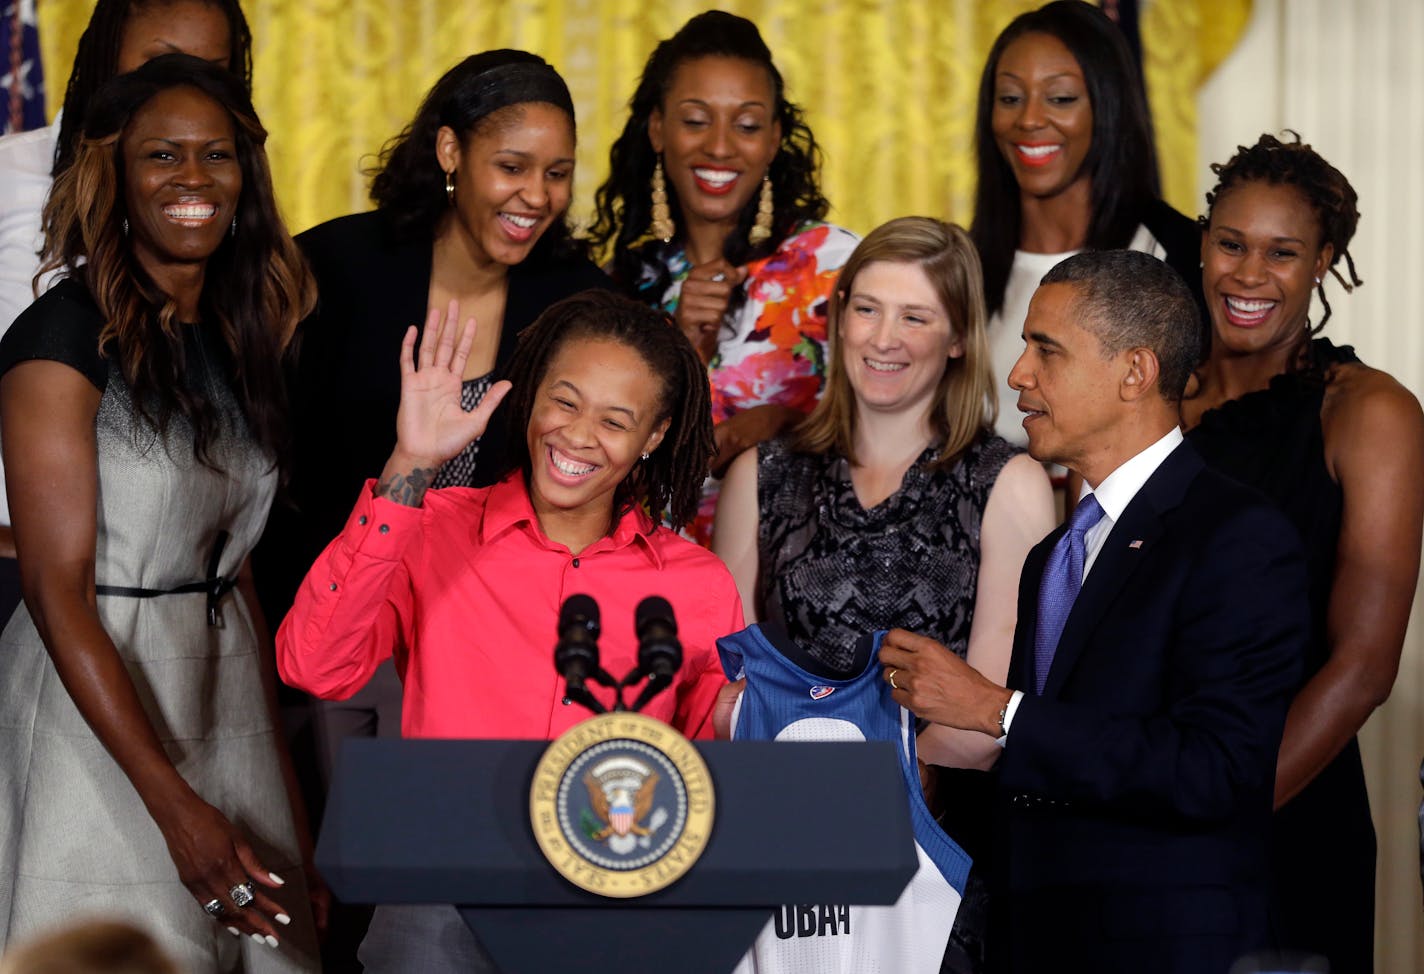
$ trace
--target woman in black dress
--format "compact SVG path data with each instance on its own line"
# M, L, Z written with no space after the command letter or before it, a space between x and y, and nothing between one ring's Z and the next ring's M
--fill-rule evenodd
M1309 146L1267 135L1214 169L1219 183L1207 197L1202 276L1213 331L1211 356L1198 374L1199 386L1181 405L1188 437L1210 464L1272 497L1298 526L1308 551L1314 636L1304 682L1289 710L1277 771L1273 844L1273 931L1281 948L1325 954L1335 972L1373 971L1375 840L1356 734L1374 709L1387 698L1396 675L1418 573L1424 507L1424 417L1415 398L1387 373L1362 365L1351 348L1315 337L1331 316L1322 281L1331 273L1347 291L1360 284L1348 248L1358 220L1355 192L1346 179ZM1318 325L1309 321L1313 293L1324 310Z

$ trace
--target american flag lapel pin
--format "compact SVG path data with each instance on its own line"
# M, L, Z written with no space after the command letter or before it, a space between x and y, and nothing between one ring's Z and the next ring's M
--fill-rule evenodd
M1136 550L1140 550L1143 545L1143 539L1135 539L1129 543L1128 548Z

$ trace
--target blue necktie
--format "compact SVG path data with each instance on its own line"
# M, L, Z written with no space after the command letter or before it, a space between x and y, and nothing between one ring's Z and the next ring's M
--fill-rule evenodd
M1086 555L1085 533L1103 517L1104 513L1095 496L1091 494L1081 500L1071 515L1068 527L1051 552L1044 566L1038 598L1038 610L1035 631L1035 691L1042 694L1063 628L1082 585Z

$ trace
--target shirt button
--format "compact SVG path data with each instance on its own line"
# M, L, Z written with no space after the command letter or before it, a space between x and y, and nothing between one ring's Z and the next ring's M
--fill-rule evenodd
M577 557L572 560L572 567L577 569L580 565L580 561Z
M385 524L379 525L379 532L384 535L389 533L389 526Z
M565 696L562 700L562 704L565 706L568 706L572 704L572 701L570 697Z
M338 587L336 582L331 582L329 586L330 591L336 592Z
M366 525L368 523L368 519L366 515L361 515L358 519L358 524L362 526Z

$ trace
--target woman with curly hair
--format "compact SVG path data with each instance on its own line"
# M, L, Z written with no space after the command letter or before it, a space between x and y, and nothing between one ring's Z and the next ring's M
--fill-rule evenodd
M1424 417L1414 396L1390 375L1362 364L1351 349L1317 336L1331 316L1323 279L1332 274L1347 292L1361 283L1348 250L1358 222L1357 195L1346 178L1307 144L1266 135L1213 169L1219 180L1208 202L1201 247L1202 277L1213 333L1210 357L1199 371L1197 392L1182 401L1182 418L1190 441L1211 465L1272 497L1295 524L1306 544L1313 634L1303 683L1290 706L1278 760L1272 833L1273 933L1280 948L1325 954L1333 971L1373 971L1375 838L1356 735L1374 709L1387 699L1397 673L1419 567L1424 509ZM1312 295L1324 309L1318 325L1310 322Z
M731 14L711 10L695 17L653 50L631 101L628 122L610 151L610 178L597 192L597 219L590 235L596 246L609 251L611 276L628 293L673 315L708 367L717 444L712 470L718 478L737 454L784 431L813 409L825 374L826 304L836 274L858 241L852 233L822 222L829 208L816 183L820 152L799 108L787 99L783 79L754 23ZM700 543L709 544L719 482L710 480L689 532Z
M1146 252L1171 265L1196 292L1199 235L1192 221L1162 202L1151 118L1141 72L1120 29L1095 5L1074 0L1057 0L1015 18L997 38L986 61L979 88L975 140L979 176L970 232L983 263L985 300L990 316L988 335L1000 402L1015 404L1019 395L1006 380L1024 345L1021 333L1030 298L1045 272L1080 250L1125 248ZM1019 446L1028 440L1015 408L1001 409L995 432Z
M84 911L124 917L144 925L190 972L314 970L315 940L305 893L310 850L274 710L275 679L245 565L276 488L284 434L279 353L315 298L306 266L278 216L263 146L266 137L240 79L200 58L171 53L113 80L95 96L73 164L57 178L45 210L45 269L62 268L66 276L23 313L0 344L0 423L25 602L0 640L0 944Z
M601 665L621 676L637 661L634 609L647 595L664 595L674 608L685 657L670 687L643 710L692 737L712 737L714 707L725 684L714 640L743 627L736 585L720 560L658 523L679 527L692 516L714 446L702 361L664 315L619 295L594 290L560 301L521 334L507 376L472 413L461 409L460 392L466 361L479 340L472 317L460 329L458 306L429 314L417 356L415 326L408 329L400 352L401 402L395 423L397 442L378 479L368 480L339 534L310 570L278 635L278 660L283 679L322 697L341 697L362 686L376 667L394 655L404 686L403 735L415 738L553 738L588 715L568 699L549 650L563 600L573 591L594 597L602 609ZM379 906L359 956L367 972L491 970L484 952L453 906ZM482 431L507 392L508 449L493 487L430 489L436 472ZM611 692L590 686L590 692L611 708Z
M399 398L399 375L391 366L406 327L423 320L425 309L455 300L484 324L465 363L461 396L464 408L473 410L508 366L518 333L554 301L587 288L608 285L608 279L572 244L564 218L572 196L575 146L574 105L562 77L539 57L522 51L498 50L471 55L449 70L426 95L411 124L385 148L370 191L378 209L329 221L297 236L319 285L319 307L300 328L293 368L294 467L290 487L292 505L279 503L257 556L264 606L273 619L286 614L305 570L342 526L346 510L366 479L378 474L395 443L394 424ZM315 726L322 769L327 772L339 741L352 734L398 733L400 689L392 668L383 667L367 692L339 704L322 704ZM503 463L502 425L496 423L488 435L470 441L434 475L434 486L490 484L489 468Z

